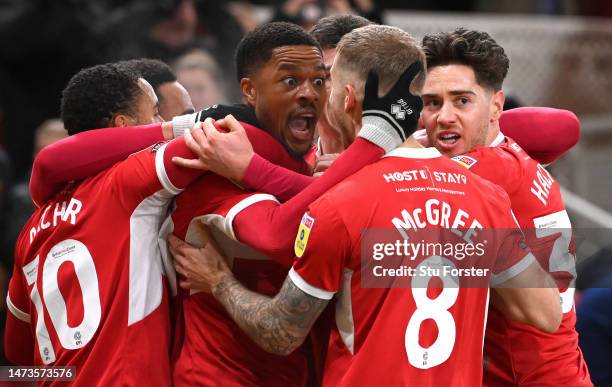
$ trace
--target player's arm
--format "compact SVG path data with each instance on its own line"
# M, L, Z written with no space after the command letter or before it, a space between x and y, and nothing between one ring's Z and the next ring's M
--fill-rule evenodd
M195 130L185 131L185 140L188 147L199 156L197 160L184 159L177 156L173 161L178 165L187 168L208 170L234 181L238 181L255 191L264 192L275 196L280 202L284 202L297 194L314 181L313 177L304 175L276 165L255 153L243 127L222 119L217 121L218 125L228 131L209 130L205 127L203 132Z
M148 125L130 127L108 128L88 131L70 136L44 148L37 156L34 161L30 183L30 192L35 205L40 206L52 197L67 181L81 179L95 174L126 158L133 153L157 142L172 139L172 123L159 123Z
M198 249L172 235L168 237L170 250L175 259L176 270L185 277L181 282L182 288L193 289L211 292L245 333L257 344L265 350L274 354L287 355L291 353L302 344L314 323L329 301L311 296L301 290L287 277L279 293L272 298L248 290L234 277L219 249L210 238L203 248Z
M252 124L257 124L252 110L243 105L226 106L222 105L215 106L196 113L176 117L170 122L131 127L109 128L88 131L80 133L59 141L43 149L35 159L30 182L30 190L33 201L38 207L53 196L68 181L81 179L94 175L120 161L126 159L129 155L156 143L182 136L183 132L191 128L198 122L203 122L207 118L220 119L231 113L242 121Z
M540 107L524 107L504 111L500 118L500 128L503 134L512 138L533 158L543 165L551 164L574 146L578 142L580 135L580 123L575 114L568 110Z
M507 210L500 218L502 227L495 230L502 242L497 253L491 284L494 291L492 299L492 303L510 319L529 324L545 332L555 332L561 323L562 315L560 297L557 285L554 280L540 265L525 243L523 234L511 213L508 199L504 194Z
M282 204L298 194L315 181L314 177L301 174L274 164L260 156L255 154L251 160L241 181L245 185L254 190L268 193L275 196Z
M545 332L551 333L557 331L562 319L560 296L556 283L550 275L544 271L532 255L533 260L521 273L510 279L499 284L495 288L492 303L506 315L509 319L529 324Z
M333 163L329 170L298 194L283 204L270 200L260 201L248 206L238 213L232 221L231 227L237 240L258 250L277 261L287 263L291 262L294 237L302 215L311 203L339 182L356 172L364 166L378 160L383 153L382 149L366 140L359 138Z
M306 251L308 236L303 245L295 250L301 258L297 267L292 268L279 293L272 298L249 291L236 280L209 234L202 236L202 240L208 241L203 248L197 249L172 235L168 239L171 252L175 259L175 268L184 278L179 285L186 289L194 289L211 292L241 328L256 343L265 350L272 353L283 355L289 354L301 345L318 317L338 289L349 242L348 235L341 221L333 213L333 207L327 206L318 212L330 216L323 218L313 214L307 231L310 235L311 244ZM305 281L310 275L314 276L314 286ZM327 236L336 235L333 240Z
M114 182L113 187L121 203L130 206L141 201L160 189L160 185L165 191L163 195L167 197L178 195L192 182L205 172L201 170L182 168L172 162L173 157L181 157L187 159L193 159L197 158L185 144L184 135L165 143L159 143L152 147L143 150L131 156L124 162L120 164L113 170ZM215 130L213 120L208 118L203 122L198 122L194 128L201 131L203 126L207 126Z

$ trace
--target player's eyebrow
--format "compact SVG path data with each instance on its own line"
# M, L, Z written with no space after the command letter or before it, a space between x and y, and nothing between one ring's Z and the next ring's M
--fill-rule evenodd
M454 95L462 95L467 94L476 95L476 93L470 90L453 90L449 92L449 94Z
M278 68L280 70L292 71L293 70L298 70L300 67L294 64L288 63L281 63Z
M452 90L447 93L454 96L459 95L466 95L464 94L476 95L476 93L470 90ZM431 93L424 93L420 96L423 98L434 98L439 96L439 94Z
M296 71L302 68L303 67L292 63L288 63L284 62L286 63L281 63L278 68L279 70L292 71ZM326 69L325 65L322 63L319 64L315 66L315 68L318 72L318 70L325 71Z

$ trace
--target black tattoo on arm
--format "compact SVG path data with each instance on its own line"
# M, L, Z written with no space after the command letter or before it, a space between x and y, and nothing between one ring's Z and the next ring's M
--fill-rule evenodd
M224 306L234 320L249 337L263 349L274 354L287 355L291 353L302 344L314 323L329 301L311 296L301 290L287 277L279 293L273 298L268 297L251 291L245 288L231 275L227 275L213 290L214 295Z

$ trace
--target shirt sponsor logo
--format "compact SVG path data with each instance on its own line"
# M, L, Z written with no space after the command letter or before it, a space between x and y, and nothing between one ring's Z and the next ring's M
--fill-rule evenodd
M305 251L311 230L315 221L314 218L305 213L300 224L296 238L294 248L294 250L296 257L301 258Z
M468 169L472 168L472 167L479 161L469 156L463 155L459 155L451 158L451 159Z

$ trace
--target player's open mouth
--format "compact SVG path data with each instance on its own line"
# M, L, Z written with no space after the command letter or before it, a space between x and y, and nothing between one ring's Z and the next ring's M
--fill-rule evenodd
M288 120L288 126L290 130L292 135L296 140L301 141L312 141L313 137L314 129L316 122L316 117L314 113L304 113L300 114L294 115Z
M461 135L455 132L447 131L438 134L436 140L435 146L439 148L442 151L452 151L458 144L461 139Z
M453 133L446 133L438 136L439 141L445 144L450 145L454 144L459 140L461 136L457 134Z

